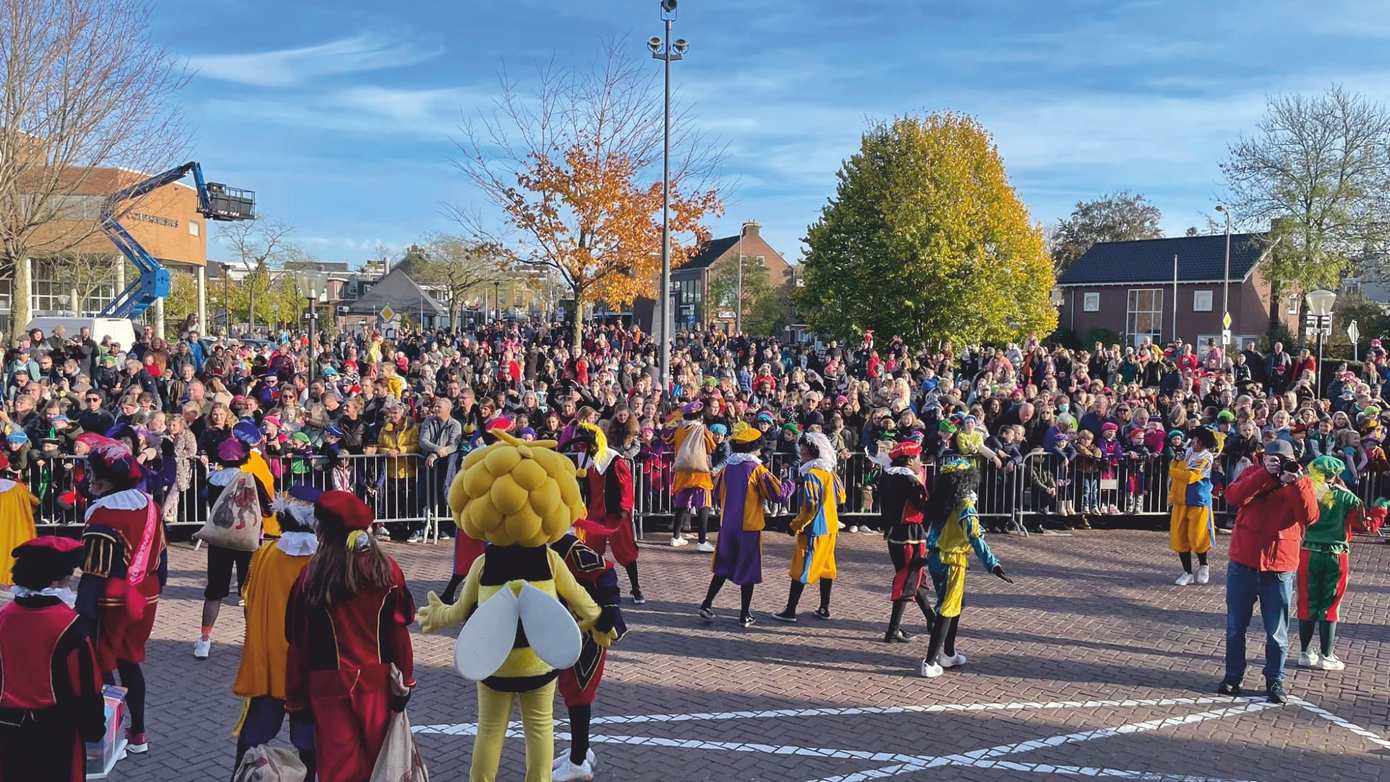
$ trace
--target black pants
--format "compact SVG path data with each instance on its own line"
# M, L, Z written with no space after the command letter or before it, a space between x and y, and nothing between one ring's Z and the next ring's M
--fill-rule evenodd
M232 570L236 571L239 595L244 586L248 576L249 565L253 552L229 549L209 544L208 549L207 584L204 594L205 600L220 601L229 595Z

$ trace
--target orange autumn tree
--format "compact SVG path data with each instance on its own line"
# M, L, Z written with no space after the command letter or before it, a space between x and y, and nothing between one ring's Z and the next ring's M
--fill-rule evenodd
M654 296L661 266L661 204L662 102L654 81L615 44L597 70L581 74L552 70L542 72L536 94L523 96L505 79L495 109L466 124L457 164L516 236L501 238L486 219L460 207L454 210L461 223L479 238L505 248L514 264L541 269L557 277L575 301L573 345L579 347L584 305L601 301L615 307L626 306L639 296ZM709 235L702 220L722 213L722 204L711 177L719 156L694 133L676 129L689 126L673 116L670 228L672 268L680 266Z

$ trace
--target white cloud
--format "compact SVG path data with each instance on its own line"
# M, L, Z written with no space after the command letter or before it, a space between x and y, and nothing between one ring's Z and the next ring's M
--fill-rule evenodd
M251 53L194 55L189 58L189 65L199 76L261 87L286 87L301 84L317 77L379 70L412 65L435 57L442 53L442 48L423 48L413 42L390 42L370 32L311 46Z

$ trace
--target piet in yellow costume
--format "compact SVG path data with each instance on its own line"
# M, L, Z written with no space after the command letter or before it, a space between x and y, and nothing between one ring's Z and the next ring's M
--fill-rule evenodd
M455 647L455 665L464 677L478 682L478 727L470 769L471 782L494 781L513 702L519 699L526 742L526 782L545 782L551 778L553 755L553 702L558 670L572 666L581 654L582 632L590 632L601 611L549 544L561 538L575 521L585 515L573 464L545 441L523 442L498 431L499 441L468 454L450 492L452 517L467 534L489 544L469 570L457 602L445 605L432 591L417 616L425 632L465 623ZM612 632L594 634L595 641L606 646L612 639Z
M789 524L789 533L797 537L789 572L791 582L787 605L783 612L772 615L777 620L794 623L797 619L797 604L806 586L818 582L820 591L820 605L815 612L817 618L827 621L830 617L830 598L836 573L835 549L839 524L836 507L846 499L845 489L836 471L835 451L827 436L817 431L803 434L798 443L801 462L799 469L800 512Z

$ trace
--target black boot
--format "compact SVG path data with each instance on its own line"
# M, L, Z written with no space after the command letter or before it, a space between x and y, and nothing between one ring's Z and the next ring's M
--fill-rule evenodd
M673 518L672 539L671 546L681 546L687 544L682 535L689 523L690 513L689 509L680 509L675 511Z
M887 643L905 643L910 639L910 635L903 631L900 626L903 614L907 604L907 600L898 600L892 602L889 625L883 639Z
M739 620L742 627L746 628L750 626L755 622L751 612L751 603L755 585L750 583L741 586L741 606Z
M774 618L785 622L793 623L797 621L796 611L799 600L805 588L805 584L799 581L792 581L790 587L787 605L783 612L773 615Z
M714 511L710 508L703 508L696 514L697 532L698 538L697 542L702 545L707 543L707 535L708 531L712 525Z
M712 605L715 598L727 579L718 575L712 577L704 600L699 607L698 615L703 619L707 621L712 620L715 616L712 610Z
M822 578L819 583L820 597L820 605L814 613L817 618L823 620L830 620L830 598L833 585L833 579Z
M939 617L932 627L927 655L922 661L922 675L929 678L933 678L941 675L940 657L945 638L945 634L949 620L943 617Z
M922 590L920 590L914 595L914 599L925 620L928 627L928 632L933 627L937 619L936 613Z

